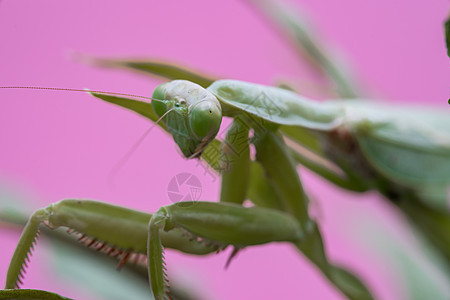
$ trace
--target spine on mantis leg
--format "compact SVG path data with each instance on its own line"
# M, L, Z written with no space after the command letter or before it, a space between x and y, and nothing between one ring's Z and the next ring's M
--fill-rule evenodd
M242 118L236 117L227 133L226 138L222 145L221 167L222 173L222 184L220 201L241 204L246 199L250 175L250 153L248 141L249 132L249 128Z

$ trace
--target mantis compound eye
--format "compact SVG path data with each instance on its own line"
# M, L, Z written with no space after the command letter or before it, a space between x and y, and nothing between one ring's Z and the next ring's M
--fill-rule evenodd
M152 105L154 110L159 117L161 117L167 110L166 104L164 102L156 101L152 101ZM152 95L152 98L157 99L164 100L164 88L165 84L160 84L162 85L157 86L154 91Z
M189 124L192 131L196 138L200 140L209 140L215 137L219 130L222 118L222 111L220 105L217 100L213 101L209 100L203 100L193 104L189 110Z

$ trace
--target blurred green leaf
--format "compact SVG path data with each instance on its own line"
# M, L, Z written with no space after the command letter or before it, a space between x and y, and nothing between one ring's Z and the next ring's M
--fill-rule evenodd
M91 92L90 94L95 97L105 101L122 107L135 112L155 122L160 118L157 115L154 111L151 103L140 101L128 98L94 93ZM166 131L168 130L162 121L157 124Z
M74 56L76 60L92 65L101 67L125 69L136 71L171 80L180 79L188 80L196 83L205 88L215 81L215 77L190 69L190 68L173 63L166 62L159 60L143 60L121 59L113 59L92 57L85 54L78 54Z
M98 298L105 299L115 299L119 300L126 299L151 299L151 295L148 282L140 276L127 268L124 268L119 272L114 268L112 262L117 264L117 260L111 260L106 255L100 256L87 255L86 251L72 247L55 239L50 241L54 247L52 257L52 266L58 276L59 281L63 280L69 282L73 286L79 286L86 293L90 293Z
M389 270L389 274L404 295L404 299L418 300L425 299L450 299L450 270L448 262L445 258L413 229L413 227L409 227L407 223L399 223L397 218L394 222L387 219L386 215L382 215L370 213L363 214L365 215L360 214L348 224L350 232L357 238L356 242L369 250L372 256L376 261L380 261ZM443 235L449 236L449 231L444 228L433 228ZM416 216L422 215L420 211L417 211Z
M353 98L357 97L358 93L356 85L353 81L346 73L343 67L333 62L331 55L325 49L325 48L311 30L310 25L306 23L303 17L294 9L282 3L269 0L249 0L247 1L260 10L289 40L294 42L297 48L302 49L301 54L307 56L309 62L323 73L333 80L337 87L340 96L347 98Z
M69 300L71 299L59 295L55 293L41 290L31 289L6 289L4 290L0 290L0 299L4 299L27 300Z
M447 54L450 58L450 17L448 17L448 18L444 25L445 29L446 40L447 50Z
M412 225L417 227L434 246L443 254L447 261L447 265L450 266L450 217L447 211L443 210L438 210L430 207L417 200L411 199L408 201L402 201L396 204L407 215Z

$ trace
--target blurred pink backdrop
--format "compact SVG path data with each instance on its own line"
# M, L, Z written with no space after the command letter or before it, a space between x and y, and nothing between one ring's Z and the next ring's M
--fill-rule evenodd
M245 1L132 1L122 2L100 1L4 1L0 2L0 85L25 85L84 88L148 95L159 82L153 79L121 71L98 69L79 64L68 59L72 51L112 57L146 57L170 60L203 70L223 78L232 78L267 84L279 78L309 78L303 64L299 63L296 54ZM201 200L217 200L220 186L218 178L214 181L196 162L181 159L171 138L155 129L116 178L116 187L112 190L107 183L108 174L114 165L149 126L147 120L81 93L0 90L0 183L27 198L30 204L26 212L68 197L96 199L150 212L169 203L166 188L171 178L181 172L191 172L200 179L203 189ZM318 32L350 64L369 97L408 103L424 103L448 109L450 73L444 42L443 21L448 14L449 2L444 0L311 1L289 1L312 20ZM189 276L206 299L344 299L292 248L284 243L249 248L242 251L227 270L223 268L228 256L224 253L205 257L194 257L171 252L166 255L169 272ZM351 231L367 218L401 227L395 212L374 193L363 196L341 192L306 171L302 171L305 186L319 204L320 217L330 257L350 267L364 278L379 299L401 299L406 297L400 285L383 260L367 247L360 246ZM52 290L70 297L86 299L91 297L76 285L59 284L57 279L44 276L47 257L39 243L23 287ZM19 235L3 229L0 233L0 285L4 282L9 261Z

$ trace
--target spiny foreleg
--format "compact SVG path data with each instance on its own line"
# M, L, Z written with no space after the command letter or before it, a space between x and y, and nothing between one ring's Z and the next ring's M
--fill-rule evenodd
M258 207L243 207L239 205L230 203L196 202L181 202L172 205L161 207L152 217L149 223L148 240L148 267L151 286L155 299L161 300L169 299L168 294L169 290L166 279L163 252L162 233L180 228L211 242L222 245L233 245L237 250L248 246L262 244L277 241L297 242L303 239L304 233L295 218L285 213L270 209Z
M39 231L39 225L43 223L50 228L67 227L69 232L76 232L81 235L79 240L86 245L100 252L115 256L120 259L119 268L125 264L129 259L136 260L145 260L147 251L147 233L148 223L152 215L145 213L96 201L63 200L36 211L29 219L23 231L10 264L8 271L5 288L9 289L18 288L22 282L24 271L37 239ZM185 231L180 229L167 232L162 232L161 237L162 242L165 247L179 250L183 252L200 255L209 253L218 249L219 245L200 243Z

